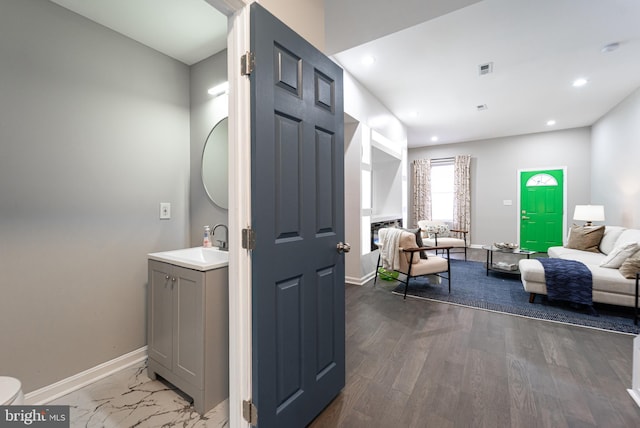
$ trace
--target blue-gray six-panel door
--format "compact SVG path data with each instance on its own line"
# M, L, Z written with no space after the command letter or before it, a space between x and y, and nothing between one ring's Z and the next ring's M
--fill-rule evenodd
M258 4L252 3L250 18L251 49L255 59L255 67L251 74L252 166L252 225L257 240L252 255L252 369L253 401L257 408L259 428L304 427L329 404L345 385L345 327L344 256L336 247L344 238L344 130L342 69Z

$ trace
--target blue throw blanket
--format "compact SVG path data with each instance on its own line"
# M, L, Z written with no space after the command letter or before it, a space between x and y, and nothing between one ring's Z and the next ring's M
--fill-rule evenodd
M582 262L571 260L552 258L540 258L538 259L543 266L545 273L548 300L562 300L585 305L592 306L592 275L590 270Z

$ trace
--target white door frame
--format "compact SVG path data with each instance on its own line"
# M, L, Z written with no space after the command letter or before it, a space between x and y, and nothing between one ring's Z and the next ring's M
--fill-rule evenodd
M229 288L229 426L247 428L251 426L242 418L242 401L250 399L252 394L251 373L251 253L241 248L241 230L251 225L251 150L250 89L249 78L240 74L240 57L250 49L249 6L254 0L205 0L228 17L227 44L227 69L229 85L229 178Z

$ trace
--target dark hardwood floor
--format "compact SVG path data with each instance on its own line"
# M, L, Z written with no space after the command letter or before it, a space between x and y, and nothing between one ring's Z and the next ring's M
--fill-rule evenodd
M377 287L346 285L346 311L347 381L344 390L312 423L309 427L395 427L523 427L640 427L640 409L625 390L631 386L633 336L522 318L440 303L401 297L391 294L394 283L378 281Z

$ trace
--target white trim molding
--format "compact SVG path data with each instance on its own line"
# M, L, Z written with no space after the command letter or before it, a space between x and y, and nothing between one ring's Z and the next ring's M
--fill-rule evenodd
M117 372L147 359L147 345L138 349L106 362L62 380L29 393L25 394L25 403L28 405L43 405Z
M633 355L632 378L632 388L627 390L630 395L640 408L640 334L634 338L633 343Z
M228 78L230 85L229 126L229 176L234 178L229 183L229 228L230 232L229 274L229 426L236 428L249 428L250 424L242 417L242 401L252 399L252 373L251 369L252 355L252 305L252 268L250 250L242 249L241 238L241 230L251 226L251 105L249 77L240 75L240 57L250 49L250 11L248 5L229 16L227 45L228 59Z
M368 274L363 277L359 278L347 276L345 278L345 283L349 284L362 286L374 278L375 274L375 271Z

